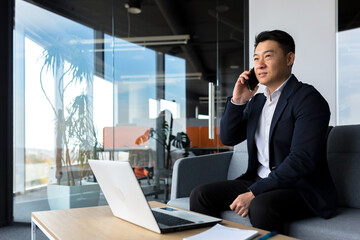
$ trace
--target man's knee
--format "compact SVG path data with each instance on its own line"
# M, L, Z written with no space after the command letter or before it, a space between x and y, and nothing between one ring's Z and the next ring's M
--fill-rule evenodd
M213 202L213 197L211 196L212 192L211 190L211 186L206 185L202 185L192 190L191 194L190 195L190 210L208 215L217 217L218 213L216 209L217 205L217 204Z
M195 188L191 191L190 196L190 209L192 210L191 208L194 202L194 201L198 201L200 193L199 192L198 188Z
M252 201L249 207L249 216L251 224L255 227L271 231L272 230L278 230L278 223L279 217L272 207L270 203L260 198L262 197L255 197Z
M202 200L207 196L210 191L210 190L207 185L202 185L193 189L190 194L190 206L193 201L199 202L197 201Z
M255 197L251 202L249 208L249 213L250 213L252 217L258 217L256 216L262 217L267 215L268 207L266 202L262 201L259 197Z

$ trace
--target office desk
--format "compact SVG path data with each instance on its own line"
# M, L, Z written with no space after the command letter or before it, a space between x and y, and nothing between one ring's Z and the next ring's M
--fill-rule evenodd
M38 228L50 239L62 239L69 240L74 239L79 240L84 239L89 240L94 239L98 240L127 239L132 239L137 240L141 239L152 240L180 240L184 238L201 232L209 228L209 227L165 234L159 234L114 217L109 207L107 206L97 206L99 207L80 208L74 209L47 211L37 212L33 212L31 219L32 228L31 239L36 240L36 229ZM224 220L221 224L225 226L246 229L254 229L250 227ZM295 239L283 235L277 235L270 240L288 240ZM150 202L151 207L165 206L165 204L154 202ZM259 232L259 237L265 235L267 231L257 229Z

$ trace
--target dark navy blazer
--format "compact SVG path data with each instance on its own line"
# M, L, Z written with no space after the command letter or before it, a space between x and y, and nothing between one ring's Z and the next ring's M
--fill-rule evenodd
M275 110L270 128L269 143L269 161L271 172L268 177L258 181L249 187L255 196L268 191L283 188L296 188L301 194L310 207L320 216L324 218L330 218L335 212L337 205L337 195L334 184L330 175L326 159L326 140L330 114L328 103L314 87L298 81L296 77L292 75L282 91ZM259 164L257 157L257 150L254 138L261 112L266 101L266 97L262 94L257 94L245 105L235 105L230 102L231 96L227 101L224 114L221 120L220 135L222 143L226 145L235 145L247 139L249 161L247 171L237 179L252 179L256 177Z

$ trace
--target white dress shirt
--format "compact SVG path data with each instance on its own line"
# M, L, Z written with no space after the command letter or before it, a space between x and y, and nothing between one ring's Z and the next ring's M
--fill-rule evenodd
M264 94L267 99L262 110L259 120L256 132L255 133L255 141L257 148L257 154L258 160L260 164L257 171L258 176L262 178L266 178L269 174L271 172L269 164L269 140L270 128L273 116L279 99L282 91L290 77L285 81L285 82L270 95L270 92L268 88L265 89Z
M281 92L292 75L292 73L282 85L275 90L271 95L269 90L266 86L264 94L267 99L262 110L259 120L256 132L255 133L255 141L257 148L257 153L258 161L260 164L257 171L258 176L262 178L266 178L269 174L271 172L269 164L269 140L270 128L273 116L279 99L281 94ZM244 105L242 104L236 104L231 98L231 103L238 105Z

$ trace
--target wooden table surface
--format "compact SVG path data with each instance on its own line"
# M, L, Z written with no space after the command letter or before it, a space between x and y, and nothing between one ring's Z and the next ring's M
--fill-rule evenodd
M96 207L81 208L73 209L48 211L34 212L32 214L32 219L43 232L46 231L48 235L55 239L75 240L87 239L106 240L119 239L150 240L178 240L194 235L210 228L208 227L164 234L159 234L125 221L113 216L109 206L98 206ZM229 221L224 220L220 223L224 226L245 229L254 229L259 231L259 235L256 239L268 233L268 231L253 228ZM293 238L278 234L270 239L273 240L290 240L296 238ZM163 206L166 205L158 202L150 202L151 207L156 207Z

